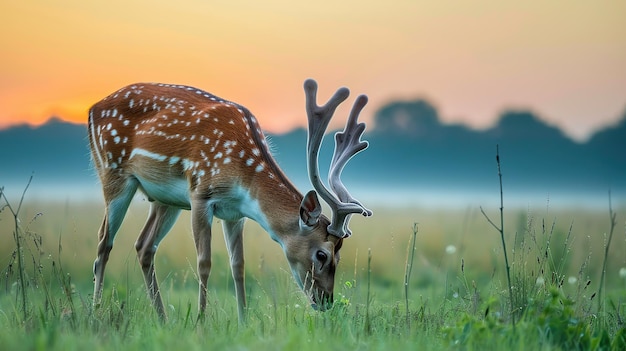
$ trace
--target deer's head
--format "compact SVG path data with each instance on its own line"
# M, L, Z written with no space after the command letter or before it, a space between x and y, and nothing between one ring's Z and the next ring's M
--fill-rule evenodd
M288 242L283 244L294 278L307 295L314 308L324 310L332 305L335 273L340 258L339 253L344 239L351 235L348 225L352 213L370 217L373 213L350 195L340 178L343 168L352 157L368 147L368 142L360 140L365 128L365 123L357 123L359 113L367 102L367 97L363 95L358 97L353 107L344 130L335 134L335 148L329 171L328 181L332 192L322 182L319 173L318 154L325 131L338 105L348 98L349 92L346 88L339 89L324 106L318 106L316 101L317 85L314 80L305 80L306 107L308 118L307 163L309 177L314 189L305 195L300 206L298 235L293 236ZM330 206L332 213L331 219L323 215L318 195Z

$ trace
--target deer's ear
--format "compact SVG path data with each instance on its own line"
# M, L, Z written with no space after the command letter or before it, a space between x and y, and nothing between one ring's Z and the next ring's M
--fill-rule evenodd
M314 190L310 190L304 197L300 206L300 223L301 227L313 227L318 223L322 210L317 194Z

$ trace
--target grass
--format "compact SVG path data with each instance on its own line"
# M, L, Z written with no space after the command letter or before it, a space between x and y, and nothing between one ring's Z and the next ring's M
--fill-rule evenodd
M156 263L169 320L161 325L148 300L132 242L145 220L146 204L140 200L135 201L118 236L106 274L103 307L93 310L91 306L92 277L91 272L102 208L98 203L52 203L28 201L12 207L11 199L0 197L0 235L4 243L0 248L0 345L5 349L17 350L116 349L220 349L291 350L342 349L361 350L422 348L431 349L539 349L625 349L626 279L618 274L626 265L626 247L623 210L610 215L617 225L607 221L607 212L543 209L537 214L531 209L504 212L508 226L502 235L509 248L510 283L506 276L500 239L475 207L464 210L408 209L378 209L372 219L353 218L351 226L355 234L345 243L336 280L336 305L324 314L311 310L291 277L282 252L257 225L249 223L246 230L247 285L249 304L249 322L238 327L236 306L226 253L219 225L215 225L213 270L209 283L209 307L205 319L196 318L197 284L194 271L195 257L188 214L184 214L161 246ZM603 296L602 309L596 302L600 291ZM485 208L486 215L500 215Z

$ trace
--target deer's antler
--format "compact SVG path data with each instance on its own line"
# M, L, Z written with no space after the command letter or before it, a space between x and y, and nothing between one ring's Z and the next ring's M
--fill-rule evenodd
M329 233L338 237L343 238L350 236L351 232L347 226L351 215L357 213L367 216L372 215L372 211L368 210L357 200L350 195L340 178L343 168L352 157L369 146L367 142L360 139L365 129L365 123L357 123L359 114L367 102L367 97L363 95L358 97L353 107L343 132L335 133L335 149L329 172L329 184L335 195L328 190L321 180L319 175L318 154L325 131L337 107L348 98L349 92L347 88L340 88L324 106L318 106L316 101L317 83L311 79L307 79L304 84L306 99L306 107L308 118L307 162L310 181L317 192L331 208L333 213L331 223L328 228Z

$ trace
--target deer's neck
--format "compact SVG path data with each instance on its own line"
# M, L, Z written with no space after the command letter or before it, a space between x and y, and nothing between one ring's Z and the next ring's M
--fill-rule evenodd
M251 219L258 223L264 230L268 232L272 239L282 244L286 236L297 231L299 227L298 221L300 204L302 200L302 196L288 180L283 176L281 171L280 176L268 177L260 175L252 178L250 182L247 186L243 184L233 186L230 191L238 204L242 215ZM215 216L222 217L227 214L218 212Z

